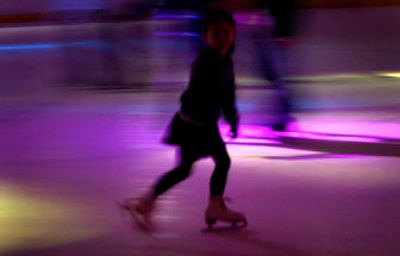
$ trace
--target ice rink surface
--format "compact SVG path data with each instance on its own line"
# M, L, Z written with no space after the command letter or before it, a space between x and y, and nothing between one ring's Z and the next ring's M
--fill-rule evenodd
M156 232L149 236L130 226L117 207L117 201L143 193L157 177L175 165L175 149L161 143L165 128L178 105L180 84L168 89L157 83L144 88L103 89L82 87L73 88L58 84L63 70L49 73L43 71L63 63L59 55L32 48L32 44L29 51L0 48L3 81L0 112L0 254L7 256L35 255L40 256L120 255L223 256L254 255L271 256L360 256L397 256L400 250L400 175L399 171L400 161L400 87L398 77L374 73L303 77L294 83L301 90L296 102L298 110L294 115L297 121L284 133L273 132L268 125L273 113L273 92L267 88L239 86L238 99L242 122L239 139L227 141L232 163L226 194L234 200L228 206L246 213L249 224L245 229L217 228L211 231L206 229L203 217L208 197L208 184L213 165L210 159L204 159L196 164L191 178L180 184L159 199L155 214ZM10 37L2 33L3 46L15 43ZM255 78L239 72L240 83ZM311 43L302 46L313 50L320 49ZM44 32L46 39L53 38L54 33ZM333 50L331 57L340 59ZM225 124L221 123L222 132L226 130ZM44 55L45 61L39 61Z

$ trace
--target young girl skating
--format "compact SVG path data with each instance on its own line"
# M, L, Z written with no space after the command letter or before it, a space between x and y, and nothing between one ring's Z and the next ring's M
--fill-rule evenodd
M239 119L236 105L233 61L231 56L233 52L236 34L236 26L235 21L231 14L222 10L212 10L204 15L202 36L206 46L201 51L192 65L189 84L187 88L183 93L180 100L181 104L180 110L174 116L169 126L166 143L179 146L179 162L176 167L163 175L156 181L146 194L139 198L129 199L122 203L122 207L132 216L143 229L150 231L154 228L151 218L155 203L157 198L178 183L184 180L190 176L192 165L199 159L211 156L216 165L210 180L209 202L205 214L207 224L212 225L217 221L247 224L245 214L227 208L223 197L231 161L224 142L219 132L218 123L221 113L231 128L231 137L237 137Z

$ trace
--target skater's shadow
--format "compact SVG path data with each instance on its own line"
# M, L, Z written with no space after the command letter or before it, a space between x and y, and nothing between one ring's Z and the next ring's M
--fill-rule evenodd
M364 135L341 134L310 132L303 132L289 133L282 133L275 137L267 136L245 136L246 139L250 139L255 141L250 142L233 141L229 143L243 145L266 146L282 147L294 149L307 150L311 151L324 152L324 154L319 154L313 157L330 157L336 154L361 155L390 156L400 156L400 140L398 139ZM298 159L305 159L301 156L297 156Z

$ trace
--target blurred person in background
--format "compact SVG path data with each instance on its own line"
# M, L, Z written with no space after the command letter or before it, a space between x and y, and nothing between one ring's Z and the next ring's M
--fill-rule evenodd
M296 34L298 0L257 0L256 5L262 12L273 20L273 24L272 31L267 29L264 31L257 30L253 36L258 54L261 58L261 73L264 79L268 80L276 95L274 105L277 109L273 110L276 114L271 124L271 128L275 131L286 131L289 125L294 119L291 115L293 111L293 107L291 97L291 91L288 82L284 79L288 71L288 50L294 42Z
M140 22L151 20L156 3L156 0L124 0L115 3L111 8L104 11L98 15L100 40L106 44L102 51L101 66L101 72L103 76L97 85L103 89L129 89L131 85L128 80L128 77L124 74L125 64L131 62L136 65L130 65L129 72L137 77L150 76L147 66L149 47L140 47L140 49L133 48L141 43L135 44L136 41L145 40L150 42L151 36L149 30L149 25L141 25ZM143 81L138 78L133 82L136 89L142 86ZM138 54L141 58L137 59ZM132 40L134 43L128 43Z
M53 0L49 2L49 13L47 19L52 22L62 26L58 26L59 32L56 39L60 41L64 44L63 51L63 57L65 68L63 69L64 75L63 79L66 86L70 86L74 88L87 85L93 82L93 78L92 65L88 65L93 58L88 54L87 47L84 47L85 43L89 41L90 37L87 32L83 33L78 33L78 31L84 30L85 25L86 25L93 21L99 12L104 12L109 9L109 0L89 0L85 1L77 0Z

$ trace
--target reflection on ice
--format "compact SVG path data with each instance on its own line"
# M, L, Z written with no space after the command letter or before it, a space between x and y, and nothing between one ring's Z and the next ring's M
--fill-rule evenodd
M59 245L73 242L98 236L104 232L104 228L91 224L88 217L94 213L89 213L88 209L73 203L48 195L41 196L29 190L35 190L35 187L29 188L25 185L23 187L14 183L0 183L0 253L4 253L15 249L22 250L32 249Z

